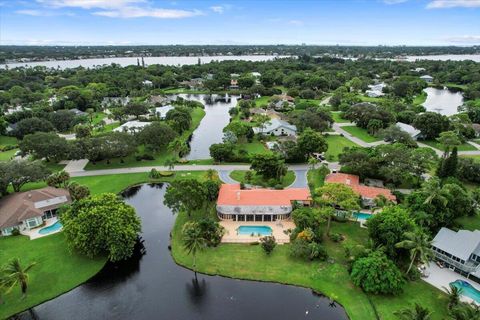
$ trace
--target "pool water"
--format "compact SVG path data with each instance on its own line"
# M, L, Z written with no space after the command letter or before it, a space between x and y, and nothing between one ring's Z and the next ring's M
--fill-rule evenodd
M63 227L60 221L58 221L56 222L50 226L46 227L43 228L38 231L40 235L41 234L48 234L59 230Z
M372 216L372 214L368 213L359 212L355 212L354 214L353 212L353 217L354 217L360 220L367 220L371 218Z
M480 291L475 288L469 283L465 281L461 280L456 280L450 284L462 290L462 295L463 295L472 299L478 303L480 303Z
M240 226L237 230L238 234L241 235L250 235L253 233L256 237L259 233L262 236L268 236L272 235L272 230L270 227L266 226Z

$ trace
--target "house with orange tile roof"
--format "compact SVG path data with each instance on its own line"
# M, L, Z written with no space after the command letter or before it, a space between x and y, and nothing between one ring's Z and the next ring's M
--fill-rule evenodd
M350 174L340 173L333 173L326 176L325 181L327 183L339 183L348 186L356 193L362 198L362 205L365 207L373 207L375 204L375 199L380 196L383 196L387 199L393 202L396 202L396 198L389 189L377 187L367 186L360 183L359 176Z
M308 206L312 203L312 199L308 188L292 188L280 190L266 189L242 189L240 184L223 184L220 188L217 204L217 213L219 218L223 220L242 221L273 221L289 219L295 205Z

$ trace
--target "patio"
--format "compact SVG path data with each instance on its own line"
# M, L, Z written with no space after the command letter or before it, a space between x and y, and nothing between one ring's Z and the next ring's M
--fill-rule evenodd
M33 229L27 230L22 230L21 233L23 235L29 236L30 240L32 240L50 235L62 231L62 228L61 228L57 230L53 230L50 232L42 234L38 232L44 228L49 227L55 224L58 220L56 217L44 220L45 224Z
M224 227L226 232L222 239L222 243L246 243L257 242L262 236L243 235L237 234L238 227L243 226L269 226L272 230L272 234L275 238L277 243L280 244L289 243L290 241L289 235L284 232L288 230L295 228L295 224L290 220L285 220L273 222L266 222L268 221L261 222L259 221L255 222L223 220L219 221L220 225Z
M428 277L422 277L422 280L445 292L445 288L449 288L449 284L457 280L462 280L467 282L472 285L475 289L480 290L480 285L472 280L468 279L465 277L447 268L440 268L436 263L432 262L426 267L426 274L428 274ZM472 299L463 295L462 294L461 301L469 303L474 302L479 304Z

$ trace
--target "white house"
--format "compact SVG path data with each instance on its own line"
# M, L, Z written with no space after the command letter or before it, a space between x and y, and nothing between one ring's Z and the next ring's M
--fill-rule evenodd
M149 80L144 80L142 83L143 86L153 86L153 82Z
M161 107L156 107L154 112L156 116L163 120L164 119L165 119L167 112L174 109L174 106L170 105L166 105Z
M368 85L369 89L365 92L367 96L372 97L379 97L384 95L383 90L383 89L386 85L386 84L382 82L372 85Z
M397 122L396 125L398 127L403 131L407 132L414 140L416 140L420 137L421 133L421 131L417 129L412 126L401 122Z
M297 129L295 125L292 125L285 121L277 119L271 119L269 122L265 123L264 127L258 127L252 128L255 134L273 135L278 136L295 136L297 132Z
M252 74L250 75L256 78L260 78L261 77L261 73L257 72L253 72L249 73Z
M125 132L130 133L139 131L145 127L151 124L151 122L131 121L129 121L114 129L113 130L113 131L118 132Z
M429 75L424 75L419 78L421 79L427 82L427 83L431 83L433 81L433 77Z

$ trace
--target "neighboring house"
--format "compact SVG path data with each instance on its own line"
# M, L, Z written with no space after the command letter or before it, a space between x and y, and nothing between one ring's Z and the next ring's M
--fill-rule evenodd
M238 80L236 79L231 79L230 83L230 87L228 88L233 89L237 89L239 88L238 84Z
M151 96L150 96L148 101L149 103L154 105L157 104L161 104L169 100L165 97L160 95L153 95Z
M333 173L326 176L325 181L327 183L338 183L343 184L349 187L362 198L362 207L375 207L375 199L379 196L383 196L387 199L393 202L396 202L396 198L389 189L369 186L364 185L360 184L359 176L349 174L339 173Z
M264 127L254 127L253 130L255 134L273 135L278 136L282 136L286 135L288 136L292 135L296 135L297 129L295 125L292 125L285 121L277 119L271 119L269 122L265 123Z
M275 150L279 147L279 143L276 141L269 141L265 143L266 147L270 150Z
M153 86L153 82L149 80L144 80L143 82L142 80L142 84L143 86L147 86L149 87Z
M87 113L80 110L76 108L72 108L74 109L70 109L68 110L72 112L77 116L86 116L87 114Z
M242 221L273 221L289 219L295 204L303 206L308 206L313 202L308 188L293 188L281 190L265 189L241 189L240 184L222 184L220 188L217 204L217 213L219 218L223 220Z
M383 96L384 94L383 92L372 90L366 90L365 92L368 97L372 97L374 98Z
M44 188L25 192L16 193L6 196L0 200L0 227L1 235L5 236L10 235L14 229L18 229L20 232L34 228L42 225L45 220L56 217L57 209L66 204L71 203L71 199L68 191L64 189L59 189L51 187Z
M15 130L16 130L17 126L17 123L13 123L15 124L9 124L6 129L6 132L9 133Z
M472 128L473 128L475 132L477 137L480 137L480 124L476 123L474 123L472 124Z
M267 113L268 112L264 109L260 108L253 108L249 110L250 114L253 115L257 115L255 114L262 115L266 115Z
M418 72L423 72L427 70L424 68L418 67L416 68L411 70L411 71Z
M165 105L167 106L157 107L154 110L155 116L159 117L161 120L165 119L167 112L174 109L175 107L171 105Z
M467 277L473 275L475 278L480 279L480 231L478 230L473 231L465 230L453 231L447 228L441 228L432 241L432 249L436 259L442 262L447 267Z
M382 82L372 85L368 85L369 89L365 92L367 96L372 97L380 97L384 95L383 90L383 89L386 85L386 84Z
M260 78L261 77L261 73L257 72L253 72L249 73L255 78Z
M403 131L408 133L414 140L418 140L416 139L421 138L421 131L417 129L412 126L405 123L399 122L397 122L396 125L398 127Z
M429 75L422 75L424 76L420 76L420 80L421 79L427 82L427 83L431 83L433 81L433 77Z
M101 104L103 108L106 108L110 106L115 105L125 106L130 102L130 98L128 97L106 97L102 100Z
M10 115L15 113L18 112L31 110L32 109L28 107L24 107L20 105L16 105L18 106L10 106L6 109L5 113L6 115Z
M152 123L150 122L133 121L129 121L114 129L113 130L113 131L118 132L137 133L136 132L140 131L146 126L150 125Z
M277 111L281 111L293 107L293 103L289 102L286 100L279 100L279 101L272 103L271 106L273 109Z

